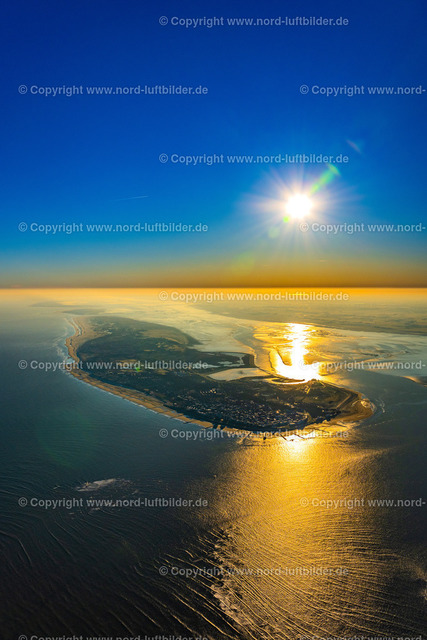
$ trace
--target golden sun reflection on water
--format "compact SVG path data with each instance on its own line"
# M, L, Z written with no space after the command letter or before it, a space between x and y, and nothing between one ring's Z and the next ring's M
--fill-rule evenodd
M289 640L296 638L295 630L308 637L347 636L367 628L372 632L390 628L392 613L378 602L386 601L392 567L378 559L378 551L383 543L381 523L374 511L347 507L344 498L365 496L368 490L367 469L372 458L370 453L343 446L338 439L314 438L308 441L274 441L266 445L239 447L222 459L217 471L217 481L211 504L220 525L213 559L223 579L215 583L215 592L224 609L248 631L251 638L275 638ZM356 460L360 468L355 470Z
M289 366L285 363L278 349L273 349L270 353L270 362L276 374L300 382L304 382L315 379L320 379L320 363L316 362L310 364L306 362L306 357L309 353L309 346L313 339L314 329L308 325L291 323L287 325L288 331L285 337L289 344L289 349L286 354L290 362Z

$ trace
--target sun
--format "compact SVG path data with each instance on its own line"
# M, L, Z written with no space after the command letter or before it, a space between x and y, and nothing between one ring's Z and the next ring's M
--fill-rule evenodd
M291 219L301 219L310 214L313 204L311 200L307 195L301 194L297 194L290 197L286 204L286 212Z

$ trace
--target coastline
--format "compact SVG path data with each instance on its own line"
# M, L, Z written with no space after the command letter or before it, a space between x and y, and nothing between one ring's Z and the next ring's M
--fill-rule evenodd
M162 404L159 400L146 395L139 391L121 387L100 381L78 368L68 370L74 377L82 381L100 389L129 401L170 418L176 419L186 423L192 423L207 428L214 428L213 423L191 419L182 414L176 412ZM97 335L89 329L87 325L81 317L77 318L68 319L75 329L76 333L66 339L65 343L69 356L75 363L80 364L77 354L77 350L80 344Z
M228 427L224 427L220 430L226 432L231 436L249 437L260 440L272 437L286 439L307 438L316 437L332 437L337 434L347 431L363 420L373 415L375 408L361 393L347 390L356 395L350 406L354 411L321 423L310 424L302 429L292 430L284 432L256 432ZM67 371L76 378L81 381L152 411L187 424L192 424L217 431L217 427L213 423L188 417L171 409L158 400L139 391L114 385L98 380L79 368L71 368ZM69 357L80 366L80 361L77 355L77 351L80 345L99 335L90 328L83 317L66 318L75 330L74 334L66 338L65 343Z

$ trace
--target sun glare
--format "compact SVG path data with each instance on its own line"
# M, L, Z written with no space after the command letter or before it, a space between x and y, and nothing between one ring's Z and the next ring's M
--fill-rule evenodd
M301 219L308 215L312 208L313 204L310 198L303 194L298 194L289 198L286 204L286 212L290 218L295 219Z
M309 364L305 361L308 354L313 331L308 325L291 323L287 325L286 339L289 341L288 357L289 355L290 365L285 365L278 350L274 348L270 353L270 361L274 370L279 375L297 381L307 381L320 378L319 369L319 363L313 363Z

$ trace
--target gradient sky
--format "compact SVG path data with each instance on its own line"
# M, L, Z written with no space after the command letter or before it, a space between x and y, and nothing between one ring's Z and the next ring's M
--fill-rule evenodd
M326 165L239 165L187 166L159 162L159 154L304 154L348 155L348 163L338 167L341 174L313 193L314 207L309 221L328 224L383 223L426 225L426 91L422 95L331 97L300 94L299 86L427 86L425 75L427 6L424 0L373 2L298 0L287 2L167 2L62 0L16 1L4 5L1 35L3 52L2 115L2 245L0 287L232 286L427 286L426 231L407 233L303 233L295 221L282 221L287 193L312 190L327 169ZM349 27L239 27L189 28L159 25L159 17L275 17L284 16L348 17ZM207 86L207 96L44 96L18 93L18 86L135 86L148 84ZM210 228L206 233L59 233L54 235L18 230L19 222L42 224L74 223L128 224L161 222L204 223Z

